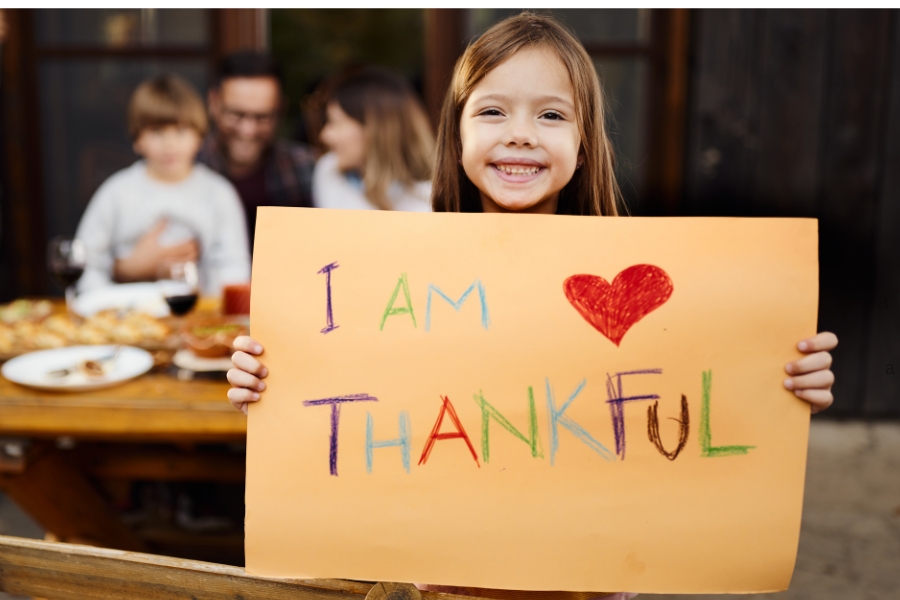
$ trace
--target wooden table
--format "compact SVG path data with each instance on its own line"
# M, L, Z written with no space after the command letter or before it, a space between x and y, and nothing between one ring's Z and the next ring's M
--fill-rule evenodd
M112 548L147 552L149 545L127 527L94 484L95 478L143 479L150 480L244 482L244 456L240 453L210 452L207 443L243 443L246 438L246 417L227 402L227 382L203 380L181 381L166 373L149 373L118 387L93 392L67 393L42 392L19 386L0 377L0 488L47 531L61 541L85 541Z

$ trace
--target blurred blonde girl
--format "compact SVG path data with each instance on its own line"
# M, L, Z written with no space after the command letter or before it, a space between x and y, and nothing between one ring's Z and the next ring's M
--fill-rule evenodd
M432 128L424 109L410 85L401 77L383 69L371 67L351 72L342 77L329 89L325 106L326 120L319 138L329 151L317 161L313 179L313 194L315 206L323 208L371 209L430 212L431 183L434 143Z

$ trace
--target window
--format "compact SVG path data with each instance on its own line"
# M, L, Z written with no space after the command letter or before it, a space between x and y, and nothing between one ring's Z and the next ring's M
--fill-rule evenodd
M47 9L34 11L33 34L36 67L38 136L41 150L40 162L47 236L73 233L87 204L97 187L108 177L136 160L127 134L126 109L131 93L142 80L163 73L175 73L187 79L203 94L210 76L211 26L210 11L199 9L102 9L98 10Z

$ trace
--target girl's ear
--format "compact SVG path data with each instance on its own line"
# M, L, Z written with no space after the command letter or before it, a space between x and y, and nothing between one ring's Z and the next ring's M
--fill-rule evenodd
M585 158L584 154L583 149L579 150L578 157L577 155L576 169L580 169L583 166Z

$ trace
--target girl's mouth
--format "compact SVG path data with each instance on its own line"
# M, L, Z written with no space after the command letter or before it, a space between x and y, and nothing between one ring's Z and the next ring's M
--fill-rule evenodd
M500 178L505 181L520 183L530 181L536 178L545 168L544 166L531 164L503 164L491 163L491 166Z

